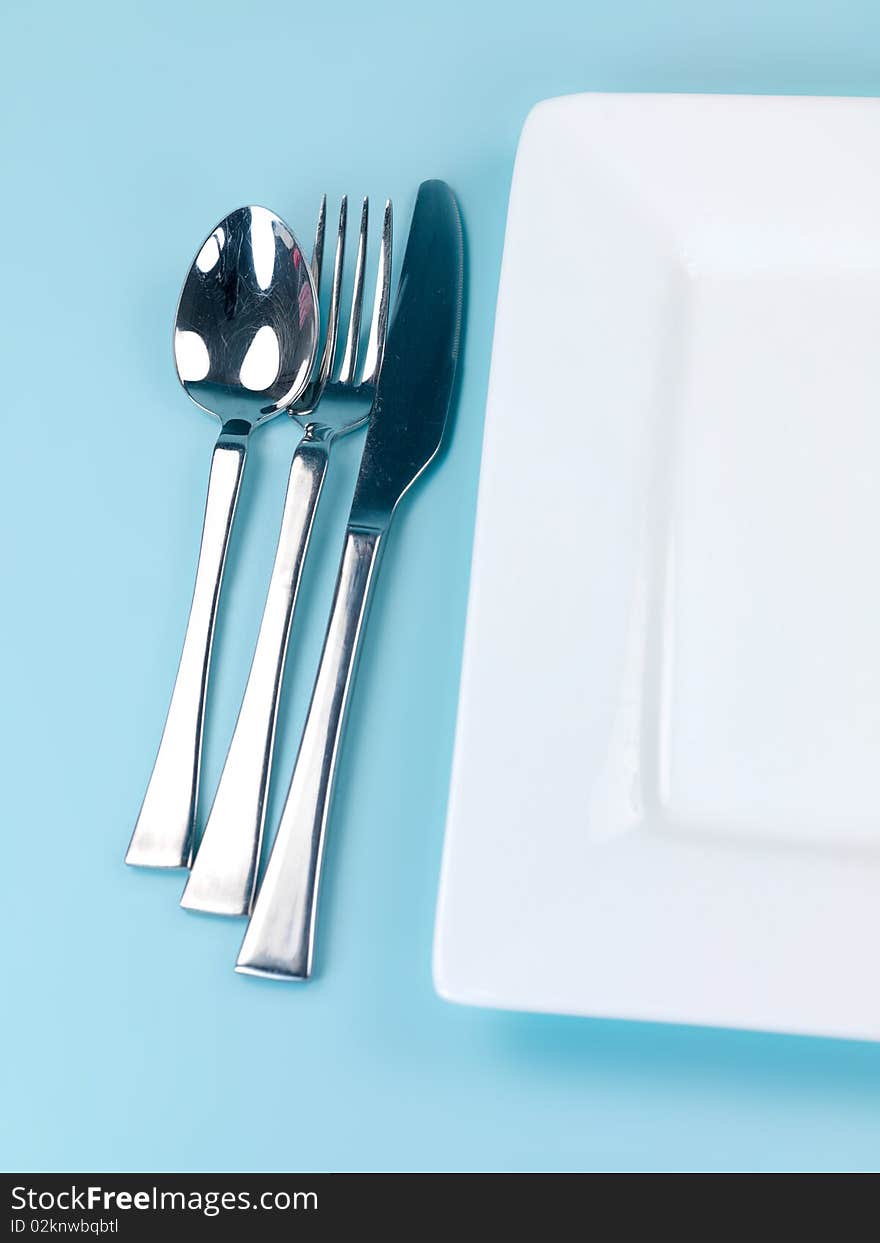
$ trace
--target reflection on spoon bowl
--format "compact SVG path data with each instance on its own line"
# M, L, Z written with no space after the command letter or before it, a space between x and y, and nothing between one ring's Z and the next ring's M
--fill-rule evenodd
M250 206L232 212L214 229L199 251L188 274L179 300L174 333L174 352L179 379L194 402L223 421L242 420L253 426L282 411L300 395L309 377L317 348L318 328L317 298L309 265L291 230L278 216L262 207Z

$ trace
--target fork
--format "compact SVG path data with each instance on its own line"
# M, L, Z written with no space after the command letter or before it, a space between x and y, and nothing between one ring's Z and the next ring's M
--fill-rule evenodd
M233 916L252 912L262 842L278 712L290 629L309 541L333 442L365 424L383 360L390 298L392 227L392 203L386 201L380 242L374 303L362 368L358 369L365 280L369 203L363 199L346 340L338 372L333 376L338 339L347 221L347 197L341 200L325 339L319 361L302 397L287 412L305 427L291 464L274 566L247 684L215 797L180 905L186 908ZM358 408L331 422L310 419L326 394L358 400ZM315 286L320 290L327 203L324 195L318 217L312 263Z

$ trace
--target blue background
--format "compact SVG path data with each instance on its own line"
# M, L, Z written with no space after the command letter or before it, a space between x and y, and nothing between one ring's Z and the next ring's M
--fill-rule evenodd
M445 1005L431 990L430 947L453 733L484 403L508 188L518 133L531 104L544 97L589 89L876 94L880 88L880 13L872 3L541 0L279 4L256 1L42 4L6 0L0 20L3 250L0 337L3 346L2 625L3 1014L0 1166L12 1170L809 1169L876 1168L880 1159L880 1047L769 1036L486 1012ZM273 207L308 237L321 191L394 197L401 239L418 181L445 176L461 196L471 261L466 354L457 423L446 460L413 493L388 550L357 688L326 861L317 979L292 988L233 974L242 925L180 912L181 875L130 871L121 862L158 742L188 605L214 427L179 391L170 358L170 322L180 282L196 245L226 210L250 200ZM203 811L213 791L243 686L272 556L294 428L277 420L255 435L226 588L207 729ZM295 627L278 768L289 773L314 669L359 445L342 444L323 505Z

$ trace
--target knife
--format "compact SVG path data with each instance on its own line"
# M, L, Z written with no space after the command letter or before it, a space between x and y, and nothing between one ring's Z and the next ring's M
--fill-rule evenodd
M460 343L463 288L463 242L459 211L452 190L441 180L422 182L417 195L381 372L354 494L324 646L292 779L267 868L236 964L238 972L279 979L307 979L311 971L321 861L339 746L370 598L389 525L400 500L438 452L447 422Z

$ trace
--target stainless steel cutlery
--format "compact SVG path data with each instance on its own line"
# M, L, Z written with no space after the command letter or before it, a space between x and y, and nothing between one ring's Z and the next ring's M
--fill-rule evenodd
M311 270L292 231L279 217L259 206L238 209L221 221L199 248L179 298L174 333L175 360L180 381L193 401L223 423L213 455L194 592L178 671L156 760L126 857L129 865L188 868L192 856L206 693L215 620L227 550L252 428L286 410L302 393L308 383L317 349L319 321L317 296Z
M279 702L292 616L314 516L323 484L333 442L364 424L375 389L383 356L390 298L392 205L386 204L380 242L374 306L363 368L358 372L368 225L368 200L363 201L348 331L338 374L331 381L338 337L346 229L347 202L343 197L340 212L325 340L315 375L292 411L301 420L313 414L329 385L332 395L359 399L334 417L334 403L321 402L321 422L309 422L293 457L274 566L248 682L220 781L181 904L188 908L230 915L249 914L256 885ZM312 267L316 287L320 288L326 208L326 198L320 210Z
M156 765L126 859L131 864L186 867L191 862L206 683L222 572L250 428L284 409L304 425L304 434L293 456L274 566L245 694L203 838L181 901L187 907L231 915L252 914L235 969L243 973L299 980L310 975L323 846L343 729L370 598L389 526L400 500L438 452L447 425L459 348L464 275L461 225L456 200L446 183L429 180L419 188L390 324L391 206L386 204L379 244L374 305L362 366L358 368L368 240L368 203L363 202L346 341L335 375L348 204L342 199L323 344L318 355L320 289L327 202L323 201L310 265L284 222L259 208L245 208L222 221L199 251L182 293L174 336L178 374L193 399L224 421L212 468L196 587L184 651ZM266 873L254 904L277 718L289 636L303 567L332 443L369 421L320 664L290 786ZM347 399L341 415L332 416L328 396Z
M449 187L433 180L420 186L405 253L397 296L348 523L327 634L293 776L267 869L237 962L237 971L266 976L303 979L310 975L322 852L342 730L369 602L387 530L399 501L439 450L447 420L459 348L463 284L463 242L457 205Z

